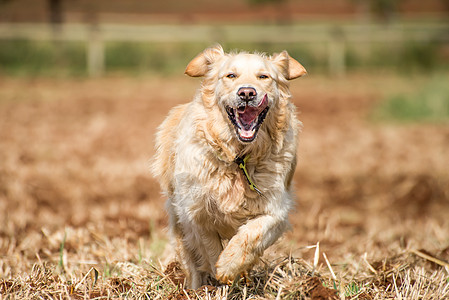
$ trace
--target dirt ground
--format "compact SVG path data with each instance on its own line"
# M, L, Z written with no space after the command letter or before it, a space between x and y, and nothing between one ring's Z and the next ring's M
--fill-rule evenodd
M112 77L100 79L48 79L0 78L0 295L14 292L21 288L17 281L25 282L34 275L36 265L51 266L71 282L79 281L93 267L104 277L114 278L126 275L127 265L147 263L158 267L167 262L172 252L164 229L167 224L163 197L156 182L149 173L148 164L152 155L155 130L171 107L190 100L199 84L199 80L183 77L156 78L150 77L129 78ZM298 165L295 176L297 203L295 212L291 216L292 230L267 253L267 257L291 256L313 264L316 248L310 247L320 242L319 253L325 253L339 281L345 283L355 282L362 288L367 274L401 266L396 265L398 257L405 257L410 271L419 266L426 277L441 271L446 282L449 275L449 126L442 124L399 124L370 121L369 114L382 97L392 91L408 90L419 85L423 79L358 74L339 79L310 76L291 83L294 102L304 126L301 136ZM324 256L317 263L322 272L329 271ZM416 250L438 259L437 263L414 254Z

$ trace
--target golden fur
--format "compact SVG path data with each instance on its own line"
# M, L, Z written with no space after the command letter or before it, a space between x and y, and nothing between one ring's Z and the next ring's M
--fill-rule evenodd
M170 219L170 228L176 244L178 257L185 269L189 288L197 288L213 277L226 283L251 268L266 248L276 241L288 226L287 216L292 204L291 182L296 163L296 150L301 123L297 120L288 87L288 81L306 74L305 69L285 52L271 56L244 53L226 54L219 45L205 50L190 62L186 69L186 74L195 77L205 76L201 88L191 103L174 107L159 128L156 138L156 152L152 169L168 198L167 209ZM252 87L257 93L254 103L246 102L242 109L249 112L265 105L269 107L266 117L258 129L241 133L233 124L226 113L230 106L235 113L237 105L242 105L242 98L237 95L242 87ZM234 160L249 154L247 165L249 176L256 184L263 195L251 190L245 177ZM243 141L238 135L243 136L251 135L254 139L249 142Z

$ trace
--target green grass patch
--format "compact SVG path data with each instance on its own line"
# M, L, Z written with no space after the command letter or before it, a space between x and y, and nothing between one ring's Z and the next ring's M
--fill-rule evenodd
M67 234L65 231L63 239L60 244L59 259L58 266L60 269L63 274L65 272L63 256L65 244L67 236Z
M383 121L414 122L449 122L449 87L447 75L441 75L434 77L422 87L409 92L387 96L374 111L372 116L374 120Z
M346 286L344 290L345 290L345 297L352 297L360 293L361 291L361 289L357 283L353 282L352 282Z
M106 72L118 73L136 74L134 75L149 73L161 74L165 75L182 74L189 61L193 58L201 51L209 45L205 44L181 43L163 43L129 42L107 42L105 49L105 64Z
M33 76L40 75L61 76L59 75L72 76L82 76L87 74L86 67L86 57L85 44L81 42L63 42L20 40L0 40L0 72L9 75L29 75Z
M20 76L87 76L87 61L86 46L85 42L12 40L1 40L0 45L0 73L7 75ZM104 47L105 70L106 74L121 73L132 75L146 74L151 73L161 75L181 74L189 61L205 48L214 43L207 42L169 42L161 43L139 42L105 42ZM348 43L345 52L346 69L352 71L379 69L387 69L406 74L411 73L420 73L439 70L447 70L449 65L441 56L442 45L434 43L424 45L408 42L401 44L372 46L368 47ZM302 63L311 74L328 73L329 47L326 42L302 44L296 43L283 43L261 42L243 43L221 42L226 51L237 49L241 50L265 52L269 54L287 49L290 55Z

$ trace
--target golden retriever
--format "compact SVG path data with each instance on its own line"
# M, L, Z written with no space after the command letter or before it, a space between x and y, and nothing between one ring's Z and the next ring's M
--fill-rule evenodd
M290 101L288 81L306 74L305 68L285 51L271 56L260 54L238 53L228 54L218 45L202 52L188 64L185 73L193 77L205 77L199 90L192 102L173 108L158 130L156 137L156 150L152 170L168 199L166 206L169 216L170 229L176 244L177 254L187 276L187 287L196 289L214 277L225 284L245 273L255 264L266 248L273 244L288 227L288 213L292 206L292 197L291 183L296 164L296 153L300 123L296 118L294 105Z

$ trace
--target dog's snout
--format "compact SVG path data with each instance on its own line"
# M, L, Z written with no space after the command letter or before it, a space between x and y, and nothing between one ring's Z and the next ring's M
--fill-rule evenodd
M257 95L257 93L255 89L251 87L241 87L238 91L237 93L240 98L241 99L247 102L255 99Z

